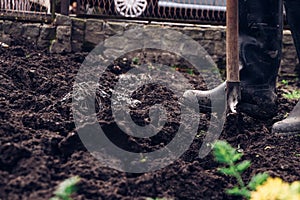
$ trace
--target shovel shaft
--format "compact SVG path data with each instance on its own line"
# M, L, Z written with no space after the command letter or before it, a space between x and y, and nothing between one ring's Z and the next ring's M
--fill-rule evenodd
M239 61L238 40L238 0L227 0L226 22L226 55L227 55L226 59L227 67L227 81L234 82L238 82L240 81L239 74Z
M240 99L240 86L239 81L240 83L239 70L239 62L238 39L238 0L227 0L226 24L226 61L227 81L226 88L227 96L226 94L227 100L227 110L229 110L233 113L237 112L236 108L238 103Z

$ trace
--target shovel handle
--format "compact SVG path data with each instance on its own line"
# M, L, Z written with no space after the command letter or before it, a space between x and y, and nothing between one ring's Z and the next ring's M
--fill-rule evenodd
M226 65L227 71L227 81L234 82L238 82L240 81L239 74L239 61L238 40L238 0L227 0L226 23L226 55L227 55L226 59L227 67Z
M226 61L227 81L226 88L227 96L226 94L227 100L227 111L231 111L233 113L238 113L236 108L240 99L240 88L239 65L239 60L238 37L238 0L227 0L226 25Z

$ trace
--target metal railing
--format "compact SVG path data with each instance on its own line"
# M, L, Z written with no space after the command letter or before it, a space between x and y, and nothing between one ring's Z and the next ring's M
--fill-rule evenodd
M141 20L176 21L177 22L186 22L190 21L194 23L199 23L224 24L226 20L226 0L77 0L77 2L70 2L76 9L77 16L92 17L121 18Z
M15 19L24 20L43 21L51 21L51 1L49 0L0 0L0 18L3 19Z
M94 18L128 19L154 21L167 21L201 23L218 24L225 24L226 18L226 0L0 0L0 19L6 19L8 18L21 20L52 21L55 12L59 12L66 15L69 14L74 14L79 17Z

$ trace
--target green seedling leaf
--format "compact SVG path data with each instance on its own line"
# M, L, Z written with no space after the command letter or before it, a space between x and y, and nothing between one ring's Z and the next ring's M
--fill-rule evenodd
M234 187L234 188L226 190L226 193L230 195L241 196L243 196L247 198L247 199L250 198L251 194L250 191L244 188L242 188Z
M217 141L214 145L213 150L215 151L213 151L216 161L223 163L229 164L233 162L233 157L239 157L235 155L238 154L234 148L230 146L231 145L224 141Z
M219 168L218 171L226 175L234 176L236 173L233 167L228 167L230 168Z
M232 195L240 195L240 190L237 186L231 189L227 189L226 192L227 194Z
M65 200L71 200L70 195L76 191L76 185L80 180L81 179L77 176L76 176L69 178L60 183L57 189L54 193L56 196L50 200L55 200L55 198Z
M251 194L250 191L244 188L241 188L235 187L231 189L227 189L226 192L227 194L237 196L243 196L247 198L247 199L250 198Z
M235 162L239 160L240 160L243 155L242 153L237 153L233 156L232 161Z
M249 189L255 191L258 186L263 184L267 179L270 176L266 173L259 173L257 174L251 178L250 183L249 181L248 187Z
M244 160L246 161L243 161L240 163L236 165L236 169L239 173L243 173L244 171L250 167L251 163L249 160Z

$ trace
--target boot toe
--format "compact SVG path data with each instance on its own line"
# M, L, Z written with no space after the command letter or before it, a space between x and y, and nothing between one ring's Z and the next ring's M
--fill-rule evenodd
M291 117L284 120L278 122L274 124L272 128L272 132L276 135L280 136L289 135L295 135L300 134L300 117Z

